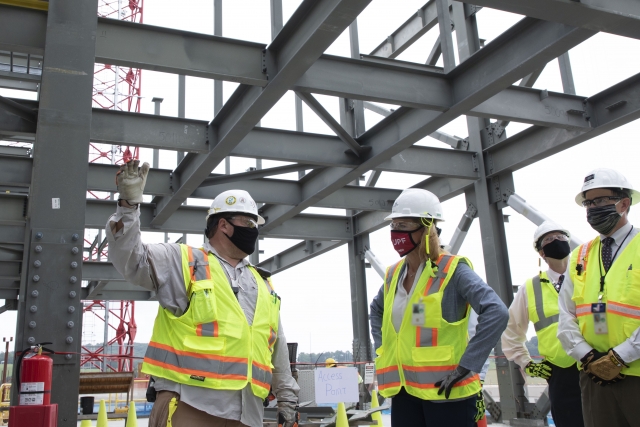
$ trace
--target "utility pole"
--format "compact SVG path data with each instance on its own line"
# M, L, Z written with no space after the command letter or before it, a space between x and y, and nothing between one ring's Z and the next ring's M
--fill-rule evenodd
M4 336L2 341L6 343L5 348L4 364L3 369L2 380L2 384L6 383L7 373L8 359L8 355L10 342L14 341L13 340L13 336L8 339Z

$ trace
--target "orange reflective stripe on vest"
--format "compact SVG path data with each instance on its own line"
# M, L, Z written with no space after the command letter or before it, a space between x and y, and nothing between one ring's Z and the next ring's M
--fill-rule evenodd
M454 258L453 256L443 255L438 261L438 270L435 274L435 277L431 277L427 283L424 293L424 296L430 295L439 292L445 279L446 279L450 265ZM416 347L437 346L438 330L437 328L432 328L416 327Z
M214 321L214 322L199 324L196 328L196 332L197 336L202 336L217 337L219 336L218 329L218 322Z
M272 373L271 369L267 366L258 363L254 361L252 364L252 383L268 389L270 388L272 379Z
M591 314L592 305L590 304L584 304L576 306L576 316L579 317Z
M404 365L403 366L406 384L415 387L423 389L436 388L435 383L442 380L456 369L457 365L449 366L437 366L419 367ZM469 374L455 384L456 387L463 386L479 379L478 375L471 372Z
M242 380L247 381L248 360L242 358L226 357L208 354L190 352L177 350L166 345L151 341L144 359L144 363L176 371L181 373L212 378Z
M400 385L400 377L398 369L396 366L391 366L376 371L377 378L378 382L378 388L381 390L391 387L396 387Z
M640 307L635 306L621 303L612 301L607 302L607 309L610 313L629 318L636 319L640 319Z

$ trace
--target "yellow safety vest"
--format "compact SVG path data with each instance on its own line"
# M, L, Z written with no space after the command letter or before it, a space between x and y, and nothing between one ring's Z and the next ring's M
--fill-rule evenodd
M605 271L601 261L601 248L600 237L575 249L572 253L569 269L574 287L572 299L576 305L576 314L581 332L587 343L600 352L605 352L627 340L640 325L640 234L634 237L623 251L619 253L610 268L605 278L604 291L600 302L606 303L607 334L595 334L594 323L591 304L599 302L601 273ZM622 373L627 375L640 376L640 359L632 362L627 362L630 368L623 368Z
M530 321L533 322L538 339L538 349L540 353L546 360L559 367L566 368L571 366L576 363L574 359L565 352L557 336L558 322L559 318L558 293L549 279L547 274L543 272L541 275L528 280L526 284L526 289L528 304L528 313Z
M409 394L425 400L444 400L446 396L437 394L438 388L434 384L442 379L456 368L467 346L468 340L467 328L469 316L469 308L463 319L454 323L448 323L442 316L442 299L444 291L462 257L447 255L441 255L438 260L434 278L428 265L425 267L405 311L399 333L396 332L392 322L392 310L399 277L405 262L404 258L394 266L387 269L384 291L384 308L382 331L382 346L377 350L376 369L380 394L385 397L395 396L403 386ZM452 388L450 399L456 399L475 395L480 391L481 386L478 375L472 372ZM412 326L411 321L413 304L422 302L425 306L425 322L423 326ZM471 266L470 261L464 260Z
M254 395L264 399L269 393L272 376L271 356L273 352L278 330L280 299L272 290L270 284L262 278L253 267L249 267L255 278L258 289L257 303L252 325L248 324L246 317L234 294L221 264L213 254L181 244L183 276L190 302L187 311L179 318L160 306L156 318L152 337L145 355L142 372L182 384L220 390L241 390L250 382Z

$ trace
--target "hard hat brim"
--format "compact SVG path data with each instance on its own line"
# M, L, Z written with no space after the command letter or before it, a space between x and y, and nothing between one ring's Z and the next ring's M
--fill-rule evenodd
M257 217L256 221L258 225L263 225L265 224L265 220L262 216L251 213L240 211L227 211L223 213L235 213L243 215L252 216L253 218L253 216ZM212 209L210 209L207 214L205 222L206 220L207 222L209 217L216 214L216 212L212 212L211 213Z
M384 218L385 221L391 221L392 219L399 218L428 218L443 222L446 220L442 218L436 218L432 216L425 216L418 214L409 214L397 213L393 213Z

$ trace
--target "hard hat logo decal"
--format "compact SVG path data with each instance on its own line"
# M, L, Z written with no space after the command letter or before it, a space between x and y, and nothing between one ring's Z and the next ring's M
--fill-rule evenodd
M226 198L225 203L230 206L236 203L236 198L234 196L230 196Z
M244 204L246 203L246 199L243 197L242 196L239 200L240 203Z
M591 175L586 176L584 180L584 184L586 185L590 184L590 181L593 181L595 177L595 175L593 174L589 174Z

